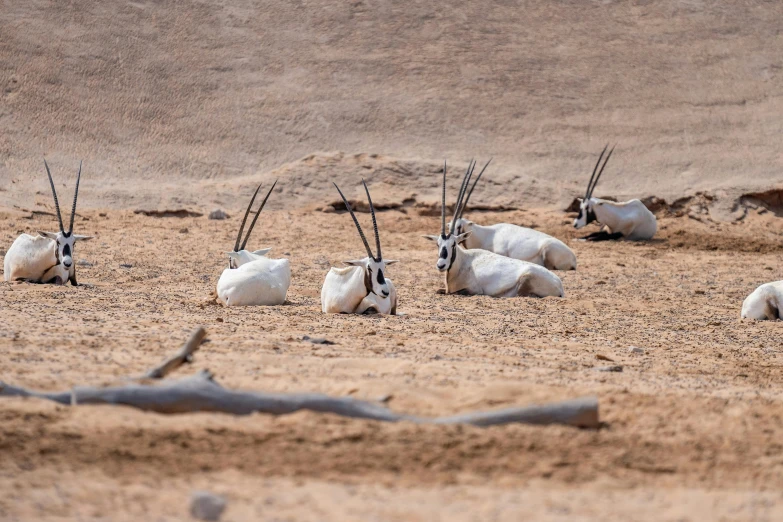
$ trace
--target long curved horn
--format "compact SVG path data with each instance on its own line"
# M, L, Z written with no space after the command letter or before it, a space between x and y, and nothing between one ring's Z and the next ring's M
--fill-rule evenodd
M68 235L70 236L73 231L74 222L76 210L79 186L81 172L82 166L82 161L80 161L79 171L78 172L73 202L69 228Z
M585 194L585 200L589 199L591 194L591 189L596 172L601 161L608 148L608 142L607 144L599 156L598 160L595 166L590 179L588 183L587 188Z
M376 253L377 257L374 259L379 263L382 259L381 246L374 207L374 206L367 186L363 178L362 183L363 183L368 200L370 208L376 243Z
M44 157L44 162L47 173L52 191L56 209L57 216L59 224L60 230L63 234L65 232L63 224L58 200L53 180L47 163Z
M333 182L334 185L343 200L345 205L351 216L362 240L369 258L375 259L373 255L368 242L356 217L350 205L345 197L337 185Z
M464 212L467 207L470 198L478 182L486 169L492 160L492 157L485 165L480 172L467 194L458 216L457 215L457 219L460 219L464 213Z
M272 192L275 187L278 180L276 179L274 183L265 197L260 207L256 213L251 223L244 240L241 246L241 250L244 250L254 227L259 216Z
M471 160L461 185L460 191L459 191L455 208L451 223L450 234L454 234L456 227L456 222L462 203L464 196L475 166L475 161Z
M446 177L447 169L446 160L444 160L443 177L442 193L441 218L441 236L444 237L445 236L446 226L445 213L446 215Z
M603 164L596 177L589 195L588 198L592 197L592 194L604 170L604 169L616 146L616 144L609 152L606 157Z
M238 252L242 235L247 218L248 215L256 197L261 187L261 184L259 184L247 208L240 227L238 233L235 243L234 248L234 252Z

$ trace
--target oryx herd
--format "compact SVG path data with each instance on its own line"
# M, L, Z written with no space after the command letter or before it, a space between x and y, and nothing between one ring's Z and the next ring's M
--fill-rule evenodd
M483 295L495 297L565 297L563 283L553 270L577 270L575 253L562 241L539 231L507 223L479 225L463 217L473 191L490 163L486 163L470 186L476 163L471 161L462 179L451 220L446 222L446 185L448 168L444 161L442 182L440 234L423 236L437 244L437 270L444 276L446 294ZM397 315L397 290L386 274L387 267L398 261L383 258L374 205L367 184L362 180L371 215L375 245L374 254L350 204L338 186L334 185L355 225L368 257L344 262L345 268L329 268L321 290L322 312L330 313L365 314L373 313ZM256 212L251 210L261 187L256 189L242 219L233 250L228 252L229 262L217 281L217 299L226 306L280 305L285 302L291 279L290 262L286 259L267 258L271 248L251 251L246 249L252 230L278 181L274 182ZM40 232L36 235L22 234L11 245L4 257L4 277L6 281L78 285L75 272L74 249L76 241L92 238L73 233L82 163L77 176L68 230L64 226L54 182L48 164L44 162L52 193L60 232ZM593 197L593 192L614 150L607 147L599 155L573 225L577 230L595 221L602 229L580 239L588 241L627 240L650 240L657 231L657 219L639 199L617 202ZM783 303L783 280L762 285L746 298L742 306L741 317L760 320L781 318ZM250 213L255 214L243 239L242 235Z

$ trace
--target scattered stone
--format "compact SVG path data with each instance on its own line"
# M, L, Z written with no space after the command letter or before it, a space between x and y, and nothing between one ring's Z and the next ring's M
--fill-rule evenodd
M604 355L600 354L596 354L596 359L610 362L614 362L614 360Z
M315 264L324 267L330 267L331 265L329 261L325 256L321 255L320 255L312 262Z
M218 521L226 507L227 502L224 497L205 491L197 491L192 493L190 504L190 512L192 516L200 520L213 521Z
M4 249L0 249L0 256L5 256L6 252L6 250Z
M134 210L134 214L141 214L146 216L162 218L169 217L183 218L190 217L201 217L203 214L199 212L192 211L187 209L166 209L162 210L146 209L138 209Z
M215 209L210 212L208 216L208 219L213 220L224 220L228 218L229 217L227 213L221 209Z
M703 290L696 290L695 289L694 294L699 295L704 295L705 293L705 291Z
M644 350L642 348L635 346L630 346L628 350L631 353L639 354L644 353Z
M129 269L133 267L133 265L128 263L124 263L119 265L121 269L122 268Z
M99 217L107 217L107 214L105 213L99 213Z
M615 365L611 366L597 367L596 370L602 372L622 372L623 370L623 366L619 365Z
M85 267L93 267L94 265L95 264L84 259L80 259L77 263L78 266Z
M603 280L599 280L595 282L595 285L603 285L607 284L607 282Z
M181 234L185 234L189 233L189 229L186 227L179 229L179 233Z
M706 324L709 326L718 326L722 325L722 322L720 321L711 321Z
M437 355L435 355L430 359L435 360L439 360L443 359L443 357L439 355L435 354Z
M332 345L336 344L335 342L328 340L324 338L314 338L307 335L305 335L301 340L306 341L315 344L328 345Z

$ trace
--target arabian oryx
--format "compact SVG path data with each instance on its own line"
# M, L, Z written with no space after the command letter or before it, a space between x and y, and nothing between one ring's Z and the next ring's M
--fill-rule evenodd
M455 226L461 205L472 171L468 170L461 186L450 228L446 230L446 195L446 164L444 163L443 185L441 207L441 232L439 236L428 235L424 237L437 243L439 254L436 266L439 271L445 273L446 294L459 293L465 295L487 295L495 297L545 297L549 296L564 297L563 285L559 277L544 267L525 261L503 256L486 250L476 249L464 249L459 245L471 235L470 230L456 235Z
M636 199L625 202L614 202L592 197L593 192L604 169L614 149L610 150L596 177L596 172L607 149L608 144L602 152L596 164L588 184L585 196L580 202L579 213L573 224L575 228L579 229L594 221L603 225L605 229L588 235L581 239L589 241L598 241L622 239L633 240L649 240L654 236L657 230L657 221L655 217L640 200Z
M396 315L397 303L397 295L395 287L391 280L385 277L386 267L397 262L396 260L385 260L382 254L374 207L366 183L362 180L369 204L375 237L377 255L374 255L359 223L349 203L337 185L334 183L358 231L367 252L367 257L359 260L344 261L347 267L330 269L326 276L321 293L322 309L324 313L383 314Z
M743 302L741 313L741 318L745 318L759 320L776 320L783 316L782 308L783 310L783 281L777 281L764 284L760 286L749 295Z
M244 249L257 220L277 182L275 181L255 215L240 246L240 242L246 221L261 186L259 185L250 201L238 232L233 251L228 253L229 259L229 267L223 271L217 284L218 299L226 306L280 305L284 303L291 279L289 259L272 259L265 257L271 248L251 252Z
M463 215L474 189L490 162L488 161L474 182L467 194L461 208L457 210L455 231L457 236L467 232L471 233L463 243L464 247L468 249L483 249L500 255L534 263L545 267L550 270L575 270L577 262L575 254L566 244L559 240L542 232L513 224L501 223L489 226L482 226L464 218ZM475 167L475 162L468 168L472 172ZM447 226L452 227L450 222Z
M64 284L69 280L74 287L78 285L75 274L74 249L75 241L92 239L92 237L73 234L81 170L81 161L77 177L70 220L69 229L65 231L55 188L48 165L44 159L44 161L54 200L60 231L56 233L39 231L37 236L22 234L16 239L7 252L4 259L4 277L6 281L24 281L34 283L43 283Z

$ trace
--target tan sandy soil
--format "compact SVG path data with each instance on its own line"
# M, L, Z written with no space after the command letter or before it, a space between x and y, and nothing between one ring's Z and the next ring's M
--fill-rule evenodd
M320 313L319 291L328 266L361 255L361 243L346 213L265 211L251 244L291 258L293 279L286 306L230 309L214 304L212 293L239 219L153 218L122 211L85 211L77 230L98 238L78 245L77 257L95 265L78 269L79 280L92 286L82 288L1 284L0 376L15 384L51 390L141 373L174 350L197 324L207 326L211 340L198 355L196 368L210 368L224 385L249 389L321 392L372 399L392 393L391 408L432 415L598 394L606 427L596 433L561 427L508 426L489 429L382 424L307 413L278 418L256 415L241 419L209 414L166 417L121 408L83 407L74 410L34 400L0 401L0 519L49 519L176 520L187 516L187 498L193 489L211 489L230 498L225 520L471 520L568 519L633 520L778 519L782 514L783 375L778 323L738 321L740 301L760 283L778 278L781 241L769 212L732 226L664 216L659 238L648 244L589 244L575 241L566 213L546 211L473 213L478 222L506 221L533 226L568 239L580 259L577 272L560 273L568 295L565 299L496 299L437 295L442 282L434 267L437 252L419 235L437 230L439 218L392 210L378 215L386 256L403 260L389 272L400 292L400 317L327 316ZM3 244L22 231L52 227L53 217L3 214L0 223ZM301 341L303 335L326 337L338 344L324 347ZM609 363L623 365L622 374L596 371ZM629 346L642 347L645 354L629 354Z

